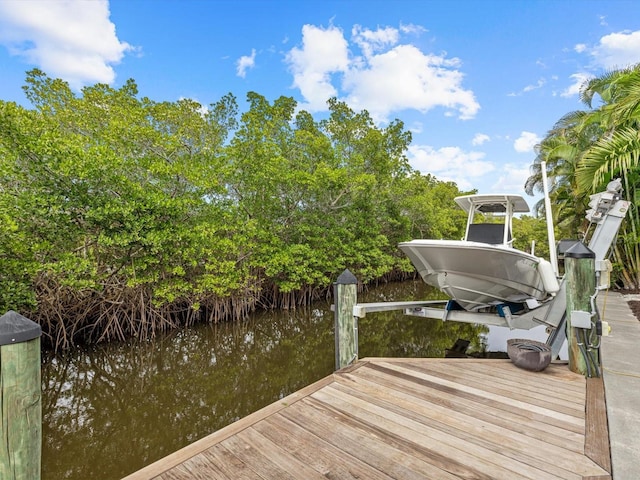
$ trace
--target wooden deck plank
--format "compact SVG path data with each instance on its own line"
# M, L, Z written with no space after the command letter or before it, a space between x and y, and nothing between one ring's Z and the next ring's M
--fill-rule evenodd
M506 388L502 382L487 380L483 378L478 378L478 373L463 370L446 364L441 364L437 370L432 370L431 374L455 383L463 383L467 386L482 391L489 392L500 397L503 397L548 409L578 418L584 419L584 405L576 406L575 402L568 402L554 399L551 403L547 395L541 395L537 390L537 386L530 376L523 376L520 383L514 387Z
M519 368L515 367L511 360L505 359L483 359L479 361L475 359L463 358L460 359L456 358L449 359L445 358L437 362L426 364L418 361L421 359L407 359L407 362L401 362L402 365L409 364L418 369L425 368L430 368L430 365L436 365L440 363L462 366L469 369L499 371L499 377L513 377L518 378L523 375L529 375L533 374L537 377L537 381L544 385L548 384L553 388L559 388L564 391L574 389L579 393L584 387L584 378L580 375L574 373L569 370L565 362L552 362L548 368L540 372L532 372Z
M586 410L589 420L587 423L585 435L585 454L610 474L612 470L610 451L609 436L604 390L604 383L602 378L587 378L586 405Z
M548 445L544 442L521 436L506 429L502 429L503 442L493 440L490 433L491 425L486 423L475 429L474 425L479 423L472 419L467 425L467 429L450 427L446 425L438 426L441 421L450 422L450 417L436 415L418 420L406 414L396 413L386 408L341 391L332 385L313 394L313 398L322 399L333 406L362 420L373 415L379 426L385 425L389 431L405 437L409 441L422 442L427 438L438 443L438 448L445 449L455 456L467 454L467 460L472 455L484 461L512 470L507 476L513 476L515 471L528 478L537 479L554 475L558 478L577 479L584 475L602 473L602 469L592 462L585 461L584 455ZM480 441L475 440L476 433L480 435ZM484 465L484 472L489 467ZM473 458L473 463L479 461Z
M520 372L516 371L512 368L508 369L500 369L498 374L496 374L496 368L488 368L488 366L478 365L478 363L465 363L451 362L446 364L447 368L460 372L465 375L473 374L473 377L481 381L488 381L503 386L504 388L517 390L522 384L523 376L526 378L535 377L535 392L526 392L544 398L552 397L557 400L561 400L569 406L577 405L583 405L585 389L584 381L581 381L579 386L575 389L571 389L565 388L565 382L559 381L554 379L550 382L545 379L547 370L540 372L528 372L524 371ZM550 368L549 372L556 369Z
M226 448L220 445L215 445L159 476L159 480L183 480L186 478L200 480L209 480L213 479L220 480L264 480L259 475L249 468L247 464L242 461Z
M490 392L467 387L462 384L445 380L440 377L405 369L386 362L371 364L369 368L378 369L385 369L392 374L419 384L425 385L467 398L479 403L494 406L498 408L519 413L527 412L536 418L547 422L562 423L564 428L570 429L578 433L584 434L584 421L572 416L560 413L506 397L501 397Z
M532 427L533 422L522 419L515 421L504 419L504 412L497 410L487 414L482 409L451 404L444 406L437 398L425 395L421 398L406 394L398 390L390 390L363 379L358 379L356 386L350 385L354 382L344 383L346 380L336 382L332 387L343 390L360 398L366 398L390 410L432 425L444 430L457 429L461 435L473 433L481 437L483 442L487 440L504 443L505 435L515 437L518 441L526 444L540 442L540 438L544 438L544 449L566 449L582 455L584 448L584 436L556 428L554 432L545 431L539 424L537 429Z
M356 422L348 415L338 412L319 402L307 399L295 405L280 414L306 429L350 455L366 463L379 470L386 472L394 478L412 480L423 480L427 478L437 478L445 480L452 480L460 478L476 478L484 480L491 478L478 472L465 476L456 476L437 466L438 460L443 468L450 468L452 463L455 467L456 462L436 454L426 455L431 461L427 462L415 455L415 451L387 436L383 435L378 429Z
M351 417L363 423L383 430L386 436L392 435L400 439L406 447L411 445L457 459L459 463L474 471L480 471L487 474L496 479L505 479L520 478L537 479L543 476L543 472L496 454L490 450L476 445L465 438L461 438L453 432L445 432L410 420L398 415L394 415L387 411L373 407L364 402L357 402L345 399L327 398L330 394L327 389L313 397L325 396L325 401L330 401L332 406L339 409L348 409ZM548 478L566 478L564 477L548 476Z
M580 390L566 391L561 384L550 385L540 381L542 377L539 372L528 372L523 370L519 372L513 372L513 367L509 376L500 369L490 368L469 364L453 363L439 365L437 370L455 377L470 380L483 389L487 384L498 390L507 390L509 396L520 393L525 395L528 401L537 399L543 402L552 396L555 404L562 405L570 409L580 410L579 406L583 404L584 398L584 378ZM578 415L584 415L583 411ZM423 369L417 370L423 372Z
M262 477L285 480L289 479L294 480L298 478L303 478L311 480L327 480L322 474L300 461L279 445L264 436L254 428L250 427L224 440L221 444L231 451L244 462L251 465L252 469Z
M484 402L480 403L460 395L437 389L432 389L425 386L417 386L415 383L378 372L378 375L369 375L369 370L361 370L361 374L356 377L349 375L340 376L336 382L356 382L360 383L385 386L393 390L393 397L428 402L459 413L483 420L492 421L498 425L507 426L515 431L535 437L545 435L549 443L582 452L584 448L584 436L582 430L578 433L567 428L574 429L573 425L564 428L551 422L548 417L542 417L523 409L516 412L512 408L506 409L491 405Z
M566 366L552 365L543 372L526 372L503 360L451 359L386 359L365 359L335 373L129 476L125 480L247 479L251 480L307 478L316 479L426 480L432 478L446 480L532 479L567 480L611 480L603 389L568 371Z
M372 480L391 480L392 477L349 455L345 455L343 451L328 443L316 435L280 415L276 414L255 425L256 429L266 437L277 443L288 446L288 450L301 461L311 466L328 478L347 480L367 479Z

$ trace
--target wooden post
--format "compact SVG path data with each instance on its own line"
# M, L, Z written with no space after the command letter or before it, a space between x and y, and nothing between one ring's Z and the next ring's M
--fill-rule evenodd
M357 319L353 314L353 308L357 302L357 279L347 268L338 278L334 285L334 291L335 335L335 359L336 371L354 362L358 357Z
M591 350L588 344L588 338L591 334L590 330L576 326L590 324L590 315L592 310L591 297L595 292L595 253L579 241L565 252L566 297L567 333L569 360L569 367L571 371L582 374L588 377L599 376L600 365L597 350Z
M41 476L42 423L41 412L40 338L41 330L39 325L12 310L0 317L0 406L2 417L0 437L0 480L39 480Z

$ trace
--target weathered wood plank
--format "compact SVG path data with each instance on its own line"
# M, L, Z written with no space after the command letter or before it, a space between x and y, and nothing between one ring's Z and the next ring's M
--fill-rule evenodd
M488 381L498 385L498 384L508 389L520 390L524 381L528 385L532 384L536 387L532 394L538 395L542 398L547 398L551 396L556 399L566 401L568 405L583 405L585 392L584 377L577 388L569 388L564 381L553 379L548 381L545 374L546 370L542 372L529 372L519 369L500 369L492 368L475 363L469 364L462 364L455 362L449 362L446 367L460 372L464 375L468 375L480 381ZM553 367L548 367L549 371L553 370Z
M584 406L575 406L575 402L568 402L560 400L549 401L548 396L542 395L536 392L536 385L532 383L530 377L524 376L521 383L514 388L508 388L496 381L478 379L475 375L471 375L446 364L442 364L436 369L431 370L429 374L455 383L464 385L497 397L510 399L546 409L550 409L560 413L582 419L584 418Z
M578 451L566 448L561 445L550 444L547 440L549 436L543 433L535 437L519 433L511 429L510 425L496 425L497 417L480 420L476 417L462 414L454 409L440 407L434 404L411 402L405 403L402 399L397 397L390 402L386 400L377 400L379 396L361 391L336 383L313 395L314 399L321 394L338 390L380 407L389 412L396 413L402 418L423 424L427 429L434 428L446 434L454 435L465 441L471 442L482 448L487 448L522 463L563 478L577 478L572 473L588 474L601 473L602 469L594 463L585 459L582 450ZM352 398L348 402L356 403Z
M262 434L276 443L286 445L292 455L321 473L327 478L346 480L356 480L360 479L375 480L392 480L390 476L351 456L347 455L333 445L326 442L316 435L280 415L276 414L253 426Z
M558 427L562 430L570 431L582 437L584 433L584 423L565 422L557 418L550 417L544 412L534 411L525 404L521 405L514 405L503 402L499 402L484 396L459 390L452 386L430 381L399 373L376 364L371 364L368 369L361 371L359 377L372 379L372 381L380 381L380 377L374 373L370 373L369 370L381 373L386 373L385 381L397 384L405 391L412 394L421 395L425 394L443 398L448 401L461 402L466 405L477 410L490 412L499 415L509 415L514 422L522 422L526 425L529 421L536 422L549 426L549 428Z
M181 480L188 478L198 480L231 480L235 479L250 480L260 480L259 476L253 472L244 464L223 447L218 445L206 450L159 476L159 480Z
M463 478L482 480L489 480L491 477L478 471L469 473L468 469L464 469L465 476L451 474L446 470L456 470L459 465L456 459L444 457L435 453L425 452L423 458L419 458L413 448L400 444L393 438L386 436L382 432L353 420L349 416L331 409L320 402L307 399L280 413L285 417L348 454L395 478L407 480L423 480L427 478L436 478L444 480L452 480ZM422 459L427 458L429 462Z
M517 408L521 410L527 410L539 414L543 417L551 417L555 421L562 421L576 427L578 432L584 432L584 420L577 417L509 397L505 397L488 391L466 386L464 383L451 381L439 375L421 373L414 370L408 369L386 362L382 362L379 364L372 365L371 368L386 368L395 374L407 378L413 378L417 383L421 383L427 382L432 385L437 385L448 389L461 395L468 394L478 401L483 402L483 400L493 405L498 405L502 408L508 409L509 406Z
M586 401L586 411L587 419L585 435L585 454L609 473L612 471L608 425L606 413L606 409L604 389L604 383L602 378L587 378Z
M474 420L467 424L468 430L443 425L439 429L437 425L453 412L444 412L444 415L432 415L431 418L415 419L406 414L395 413L385 408L340 391L332 385L313 394L312 398L319 399L364 422L370 421L390 432L404 438L408 441L444 451L455 457L465 456L465 461L472 465L482 465L482 471L488 471L494 464L510 471L504 477L513 476L515 472L524 477L533 479L550 478L578 479L583 475L603 472L600 468L588 461L580 454L548 445L543 441L522 437L507 430L502 430L503 442L492 440L490 424L481 425L479 430L474 428ZM502 474L494 470L491 474L499 478ZM473 440L476 434L480 436L479 441ZM485 462L492 463L490 468ZM482 428L486 429L483 435Z
M412 385L399 380L394 382L389 380L386 376L378 377L365 377L364 372L359 377L345 376L337 379L338 384L344 384L349 385L356 382L358 390L365 390L371 395L389 401L389 403L404 402L417 405L421 408L431 408L436 407L452 411L454 415L462 415L497 425L534 438L544 437L548 443L572 450L579 453L584 452L584 434L565 429L557 425L542 422L523 411L524 415L519 415L509 411L483 404L479 404L471 400L445 392L426 388L419 389Z
M535 375L541 384L548 384L553 388L560 388L564 390L576 389L578 393L583 390L585 377L570 371L565 362L552 362L547 369L540 372L530 372L517 367L509 360L493 361L489 360L491 363L485 366L476 362L469 362L468 367L477 369L482 368L487 368L496 372L500 372L500 375L519 377L523 375Z
M322 474L298 460L283 448L261 434L251 426L224 440L220 443L227 448L245 463L250 465L252 469L262 477L283 480L289 479L294 480L301 478L312 480L327 480Z
M531 372L516 368L504 369L485 367L475 364L461 364L454 362L443 364L438 366L437 370L455 372L459 375L467 376L478 381L483 382L489 381L491 384L502 387L516 392L520 391L522 384L535 386L535 390L529 392L536 398L547 398L549 392L554 393L554 398L563 400L570 406L576 402L576 396L584 397L584 381L582 388L576 391L566 389L562 381L552 380L546 383L543 372Z

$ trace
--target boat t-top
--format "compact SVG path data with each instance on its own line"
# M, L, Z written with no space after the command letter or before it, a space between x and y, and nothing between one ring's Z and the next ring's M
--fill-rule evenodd
M459 308L470 311L486 311L500 305L509 305L512 310L543 302L551 298L559 289L559 282L550 262L533 254L513 248L512 221L514 213L529 213L529 208L522 196L511 194L477 194L456 197L455 201L468 215L465 235L462 240L417 239L399 244L399 248L407 255L425 282L441 290L451 298Z

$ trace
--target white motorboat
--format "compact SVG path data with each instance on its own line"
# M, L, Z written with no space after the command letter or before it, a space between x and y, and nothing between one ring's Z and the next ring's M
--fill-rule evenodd
M418 239L398 244L399 248L408 256L425 282L440 289L466 311L481 311L503 305L515 308L538 305L553 296L560 289L557 277L550 262L527 252L512 248L512 219L514 214L530 212L527 203L520 195L502 194L480 194L463 196L455 198L456 203L469 214L463 240L444 240Z

